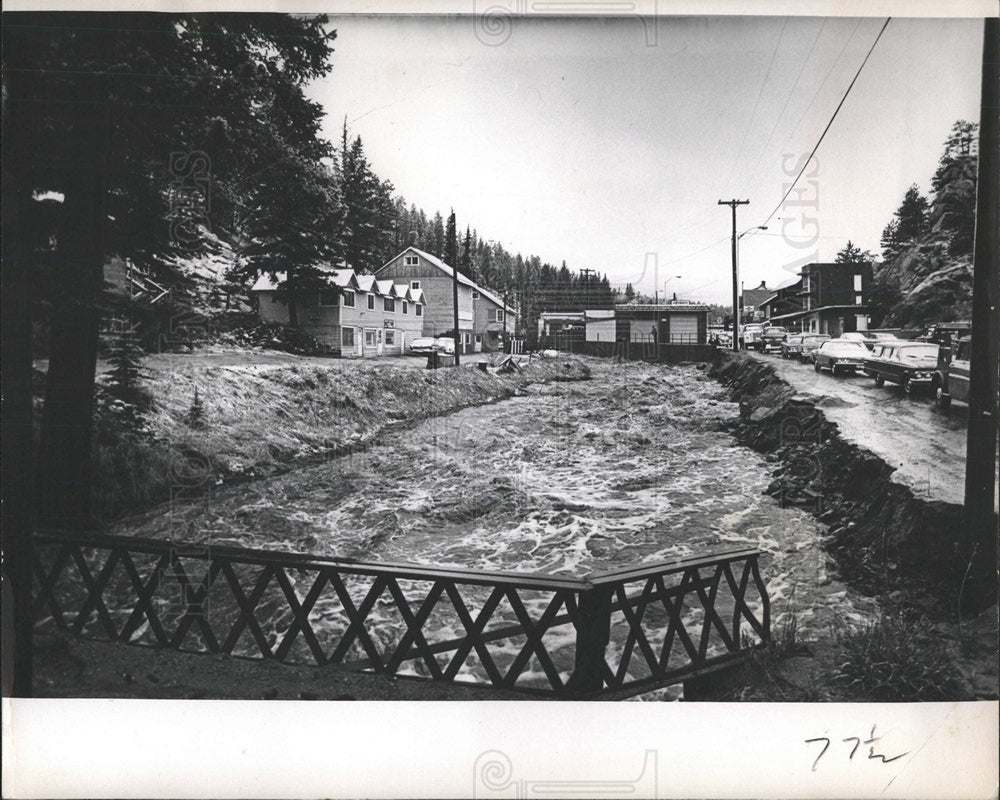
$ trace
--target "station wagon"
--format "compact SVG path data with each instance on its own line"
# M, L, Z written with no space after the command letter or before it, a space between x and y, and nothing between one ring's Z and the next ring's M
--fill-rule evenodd
M864 372L873 377L876 385L880 387L887 381L901 384L908 395L913 393L922 386L931 386L938 363L939 345L930 343L918 342L893 341L882 345L876 345L869 357L864 360Z

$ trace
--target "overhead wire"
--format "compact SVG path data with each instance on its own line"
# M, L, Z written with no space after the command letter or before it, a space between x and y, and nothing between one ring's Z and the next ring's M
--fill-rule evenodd
M841 109L887 27L892 18L888 16L849 85L840 100L831 117L802 167L779 202L767 217L760 225L764 226L773 218L792 191L806 169L812 161L814 156Z

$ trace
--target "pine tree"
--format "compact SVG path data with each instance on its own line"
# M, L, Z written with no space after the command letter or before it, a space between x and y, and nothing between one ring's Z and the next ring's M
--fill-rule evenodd
M428 233L429 239L427 246L430 253L435 256L442 259L446 259L444 221L440 212L436 212L430 225Z
M456 217L453 209L451 209L447 222L443 260L454 269L458 269L458 247L456 229Z
M369 166L360 136L348 142L346 118L342 130L339 167L340 190L345 208L344 233L346 260L349 266L363 273L373 272L380 267L394 254L392 242L395 231L395 216L392 198L393 187L390 182L381 180Z
M142 361L144 354L131 327L127 324L125 329L115 337L108 359L111 366L110 379L109 383L112 395L125 402L143 407L149 403L149 394L143 391L140 384L143 376Z
M205 427L205 413L197 385L196 384L194 392L192 403L185 417L185 421L188 426L194 429L200 429Z
M459 261L460 271L474 281L478 281L478 277L473 269L472 250L473 247L470 229L467 225L466 233L463 242Z
M321 158L324 148L318 134L323 108L304 97L302 85L329 72L334 33L326 30L327 18L261 14L100 14L75 12L60 15L58 27L46 13L20 16L18 24L2 27L6 98L32 135L18 138L13 153L5 136L4 155L18 164L16 187L9 186L10 172L4 169L5 190L29 198L34 187L52 187L65 194L57 259L51 259L51 331L42 442L40 505L48 515L78 521L89 517L90 441L104 260L109 253L167 254L198 249L207 230L228 228L244 214L242 206L278 160L293 152L304 159ZM30 86L8 94L7 73L30 76ZM28 237L29 231L10 229L5 218L5 236Z
M907 191L899 208L894 214L896 222L895 234L899 243L912 240L925 233L927 228L927 214L929 206L927 199L921 195L917 186L913 184Z
M849 239L842 250L838 252L835 259L836 263L859 263L862 259L862 253L861 249L853 244Z

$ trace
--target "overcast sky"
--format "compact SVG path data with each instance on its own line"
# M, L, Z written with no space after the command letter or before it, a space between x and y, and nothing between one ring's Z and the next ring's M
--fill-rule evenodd
M631 283L651 294L655 285L692 299L728 303L731 283L730 251L731 211L717 199L750 199L737 213L740 232L765 221L817 140L883 24L884 19L729 17L595 20L527 18L498 33L469 18L333 17L338 33L333 72L309 90L327 108L327 136L337 143L345 115L352 135L361 135L372 166L408 200L427 212L455 210L460 230L469 224L511 251L607 273L613 284ZM805 260L831 260L847 239L877 252L880 234L911 182L926 192L945 138L956 119L979 120L982 20L925 20L893 18L801 182L800 206L785 205L768 224L768 230L743 237L740 250L741 276L746 286L783 281Z

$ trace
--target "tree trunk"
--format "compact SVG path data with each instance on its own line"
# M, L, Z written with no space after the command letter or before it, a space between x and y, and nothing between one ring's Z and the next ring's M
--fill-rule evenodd
M31 267L27 259L29 242L27 208L31 192L20 167L21 143L27 133L19 97L25 96L19 73L6 71L3 77L2 150L2 270L0 276L2 307L0 341L0 476L0 520L3 532L2 586L3 692L4 696L29 697L32 691L32 637L33 619L32 596L34 461L33 457Z
M297 329L299 322L298 317L297 290L294 279L294 270L289 270L286 275L286 280L285 284L287 293L289 320L289 327Z
M96 365L99 340L100 302L103 285L103 265L106 255L108 178L106 169L111 128L106 104L93 104L77 118L73 133L76 168L67 182L64 205L65 223L58 242L59 287L52 311L49 369L46 386L39 475L40 515L50 524L73 527L91 524L91 439Z

